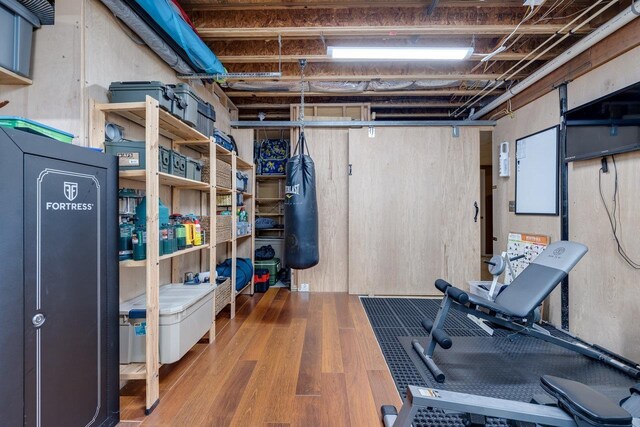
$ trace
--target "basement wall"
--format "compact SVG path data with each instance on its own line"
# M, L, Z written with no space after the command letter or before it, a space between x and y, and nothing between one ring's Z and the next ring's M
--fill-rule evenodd
M570 275L570 330L583 339L596 343L633 360L640 361L640 336L635 328L640 322L640 273L625 264L617 252L611 229L599 195L598 183L599 159L569 163L569 225L570 239L586 244L590 250ZM559 92L555 90L513 113L513 118L507 116L499 120L494 132L493 147L494 183L497 187L494 191L494 235L499 239L494 244L494 254L505 250L509 231L524 232L550 235L553 241L560 239L560 217L523 216L508 212L508 201L515 199L515 140L559 123ZM568 86L569 109L571 109L640 81L640 48L636 48L571 82ZM616 155L619 174L623 242L627 251L636 261L640 261L640 214L640 193L637 186L640 181L640 152ZM511 178L498 177L499 144L503 141L511 142ZM561 325L560 287L550 297L546 308L549 321L556 326ZM613 166L610 160L610 173L602 177L606 200L611 203L613 184Z

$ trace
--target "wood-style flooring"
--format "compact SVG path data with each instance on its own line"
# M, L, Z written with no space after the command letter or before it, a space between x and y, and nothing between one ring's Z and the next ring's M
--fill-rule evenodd
M144 381L131 381L121 391L121 412L122 426L266 426L272 427L301 426L354 427L381 426L379 407L384 404L401 405L401 401L372 330L358 297L345 294L289 292L285 289L272 288L265 294L239 297L236 317L232 321L224 310L216 321L216 340L210 344L198 344L178 363L162 366L160 373L160 403L151 415L144 416Z

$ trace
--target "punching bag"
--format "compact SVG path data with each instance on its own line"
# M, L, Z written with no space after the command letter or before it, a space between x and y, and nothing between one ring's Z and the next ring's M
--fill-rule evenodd
M305 154L305 146L306 142L304 131L301 131L298 143L298 150L288 161L286 165L286 181L284 209L285 226L284 230L285 242L285 265L290 268L297 269L306 269L317 265L319 260L318 213L315 180L315 167L313 161L309 155Z

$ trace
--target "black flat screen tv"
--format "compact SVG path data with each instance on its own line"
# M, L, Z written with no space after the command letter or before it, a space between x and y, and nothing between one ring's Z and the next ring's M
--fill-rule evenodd
M639 83L567 112L567 144L565 156L565 162L596 158L640 149L640 83Z

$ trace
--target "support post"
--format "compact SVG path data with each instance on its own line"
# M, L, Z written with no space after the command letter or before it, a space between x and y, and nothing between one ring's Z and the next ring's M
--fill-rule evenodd
M159 180L158 161L148 160L146 167L146 197L147 221L146 225L147 241L146 266L146 399L146 411L148 415L155 407L159 400L159 284L160 280L159 269ZM158 159L159 151L159 105L157 100L147 96L146 105L145 150L147 159Z

